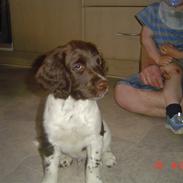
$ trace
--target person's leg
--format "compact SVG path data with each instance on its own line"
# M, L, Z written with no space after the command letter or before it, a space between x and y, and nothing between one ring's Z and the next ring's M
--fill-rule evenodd
M166 125L169 128L176 134L183 134L183 117L181 107L182 103L183 105L182 98L182 88L181 84L182 76L182 69L177 66L173 64L170 64L163 69L166 70L166 75L170 77L166 79L164 84L164 88L158 91L157 89L147 85L144 85L138 75L136 75L121 81L117 84L115 89L114 96L118 104L123 108L129 111L147 115L152 116L158 116L162 117L167 116Z
M114 91L114 97L117 103L123 108L129 111L146 115L150 116L165 117L165 103L163 95L164 94L160 91L156 91L146 90L135 88L125 83L119 83L121 84L117 84Z
M165 85L163 90L159 91L149 90L144 89L145 84L144 86L142 82L141 83L138 77L132 77L129 79L123 81L116 85L114 95L114 97L117 103L123 108L129 111L147 115L154 116L162 116L162 117L166 115L166 107L168 104L175 103L180 103L180 102L182 98L181 77L182 71L178 66L173 64L170 64L164 68L164 70L168 76L170 76L169 80L165 81ZM182 101L182 105L183 107L183 103Z
M168 74L168 78L169 79L165 80L164 85L163 93L166 105L167 106L174 103L180 104L182 97L182 85L181 87L182 79L182 70L178 65L174 64L170 64L163 67L162 68L163 72L166 72L167 76Z
M178 134L183 134L183 117L181 104L182 94L182 69L177 65L173 63L170 64L162 67L163 72L165 72L168 77L169 78L165 79L164 85L163 94L165 100L166 106L166 114L167 118L166 122L167 124L165 125L175 133Z

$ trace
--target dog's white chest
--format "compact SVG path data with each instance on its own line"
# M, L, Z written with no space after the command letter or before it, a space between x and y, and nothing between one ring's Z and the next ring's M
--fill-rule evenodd
M101 125L101 119L100 112L97 105L96 101L92 100L75 100L69 96L66 100L60 99L56 99L51 95L49 95L47 101L44 116L44 126L47 133L52 144L58 145L66 147L67 146L77 146L81 148L87 144L91 139L93 135L97 133L100 129Z

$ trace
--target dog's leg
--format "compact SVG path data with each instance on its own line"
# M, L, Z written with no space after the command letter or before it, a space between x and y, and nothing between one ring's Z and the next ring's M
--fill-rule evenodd
M69 167L72 163L73 160L72 159L70 156L63 154L61 154L60 159L59 166L64 168Z
M58 175L58 169L60 157L60 149L58 147L52 146L48 141L47 143L43 145L47 145L41 148L41 152L43 157L44 175L42 182L43 183L57 183Z
M86 176L86 183L102 183L102 182L100 174L101 159L103 144L103 136L99 135L95 137L91 143L87 148L88 159L87 159Z
M110 130L105 122L104 123L104 131L105 129L104 138L104 143L103 147L102 162L103 164L110 168L111 167L116 164L116 158L112 152L111 149L111 134Z
M116 158L113 153L112 154L110 147L108 150L104 152L102 156L102 160L103 164L109 168L110 168L116 164Z

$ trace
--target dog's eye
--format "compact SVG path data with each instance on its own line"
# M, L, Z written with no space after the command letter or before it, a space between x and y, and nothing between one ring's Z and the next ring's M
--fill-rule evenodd
M79 62L77 62L73 64L73 70L79 72L83 72L85 69L84 65L83 65Z

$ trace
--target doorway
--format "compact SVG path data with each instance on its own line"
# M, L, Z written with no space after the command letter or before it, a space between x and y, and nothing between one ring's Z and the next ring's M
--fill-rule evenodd
M10 11L9 2L8 0L7 0L0 0L0 50L5 50L9 51L13 50L12 34L11 29Z

